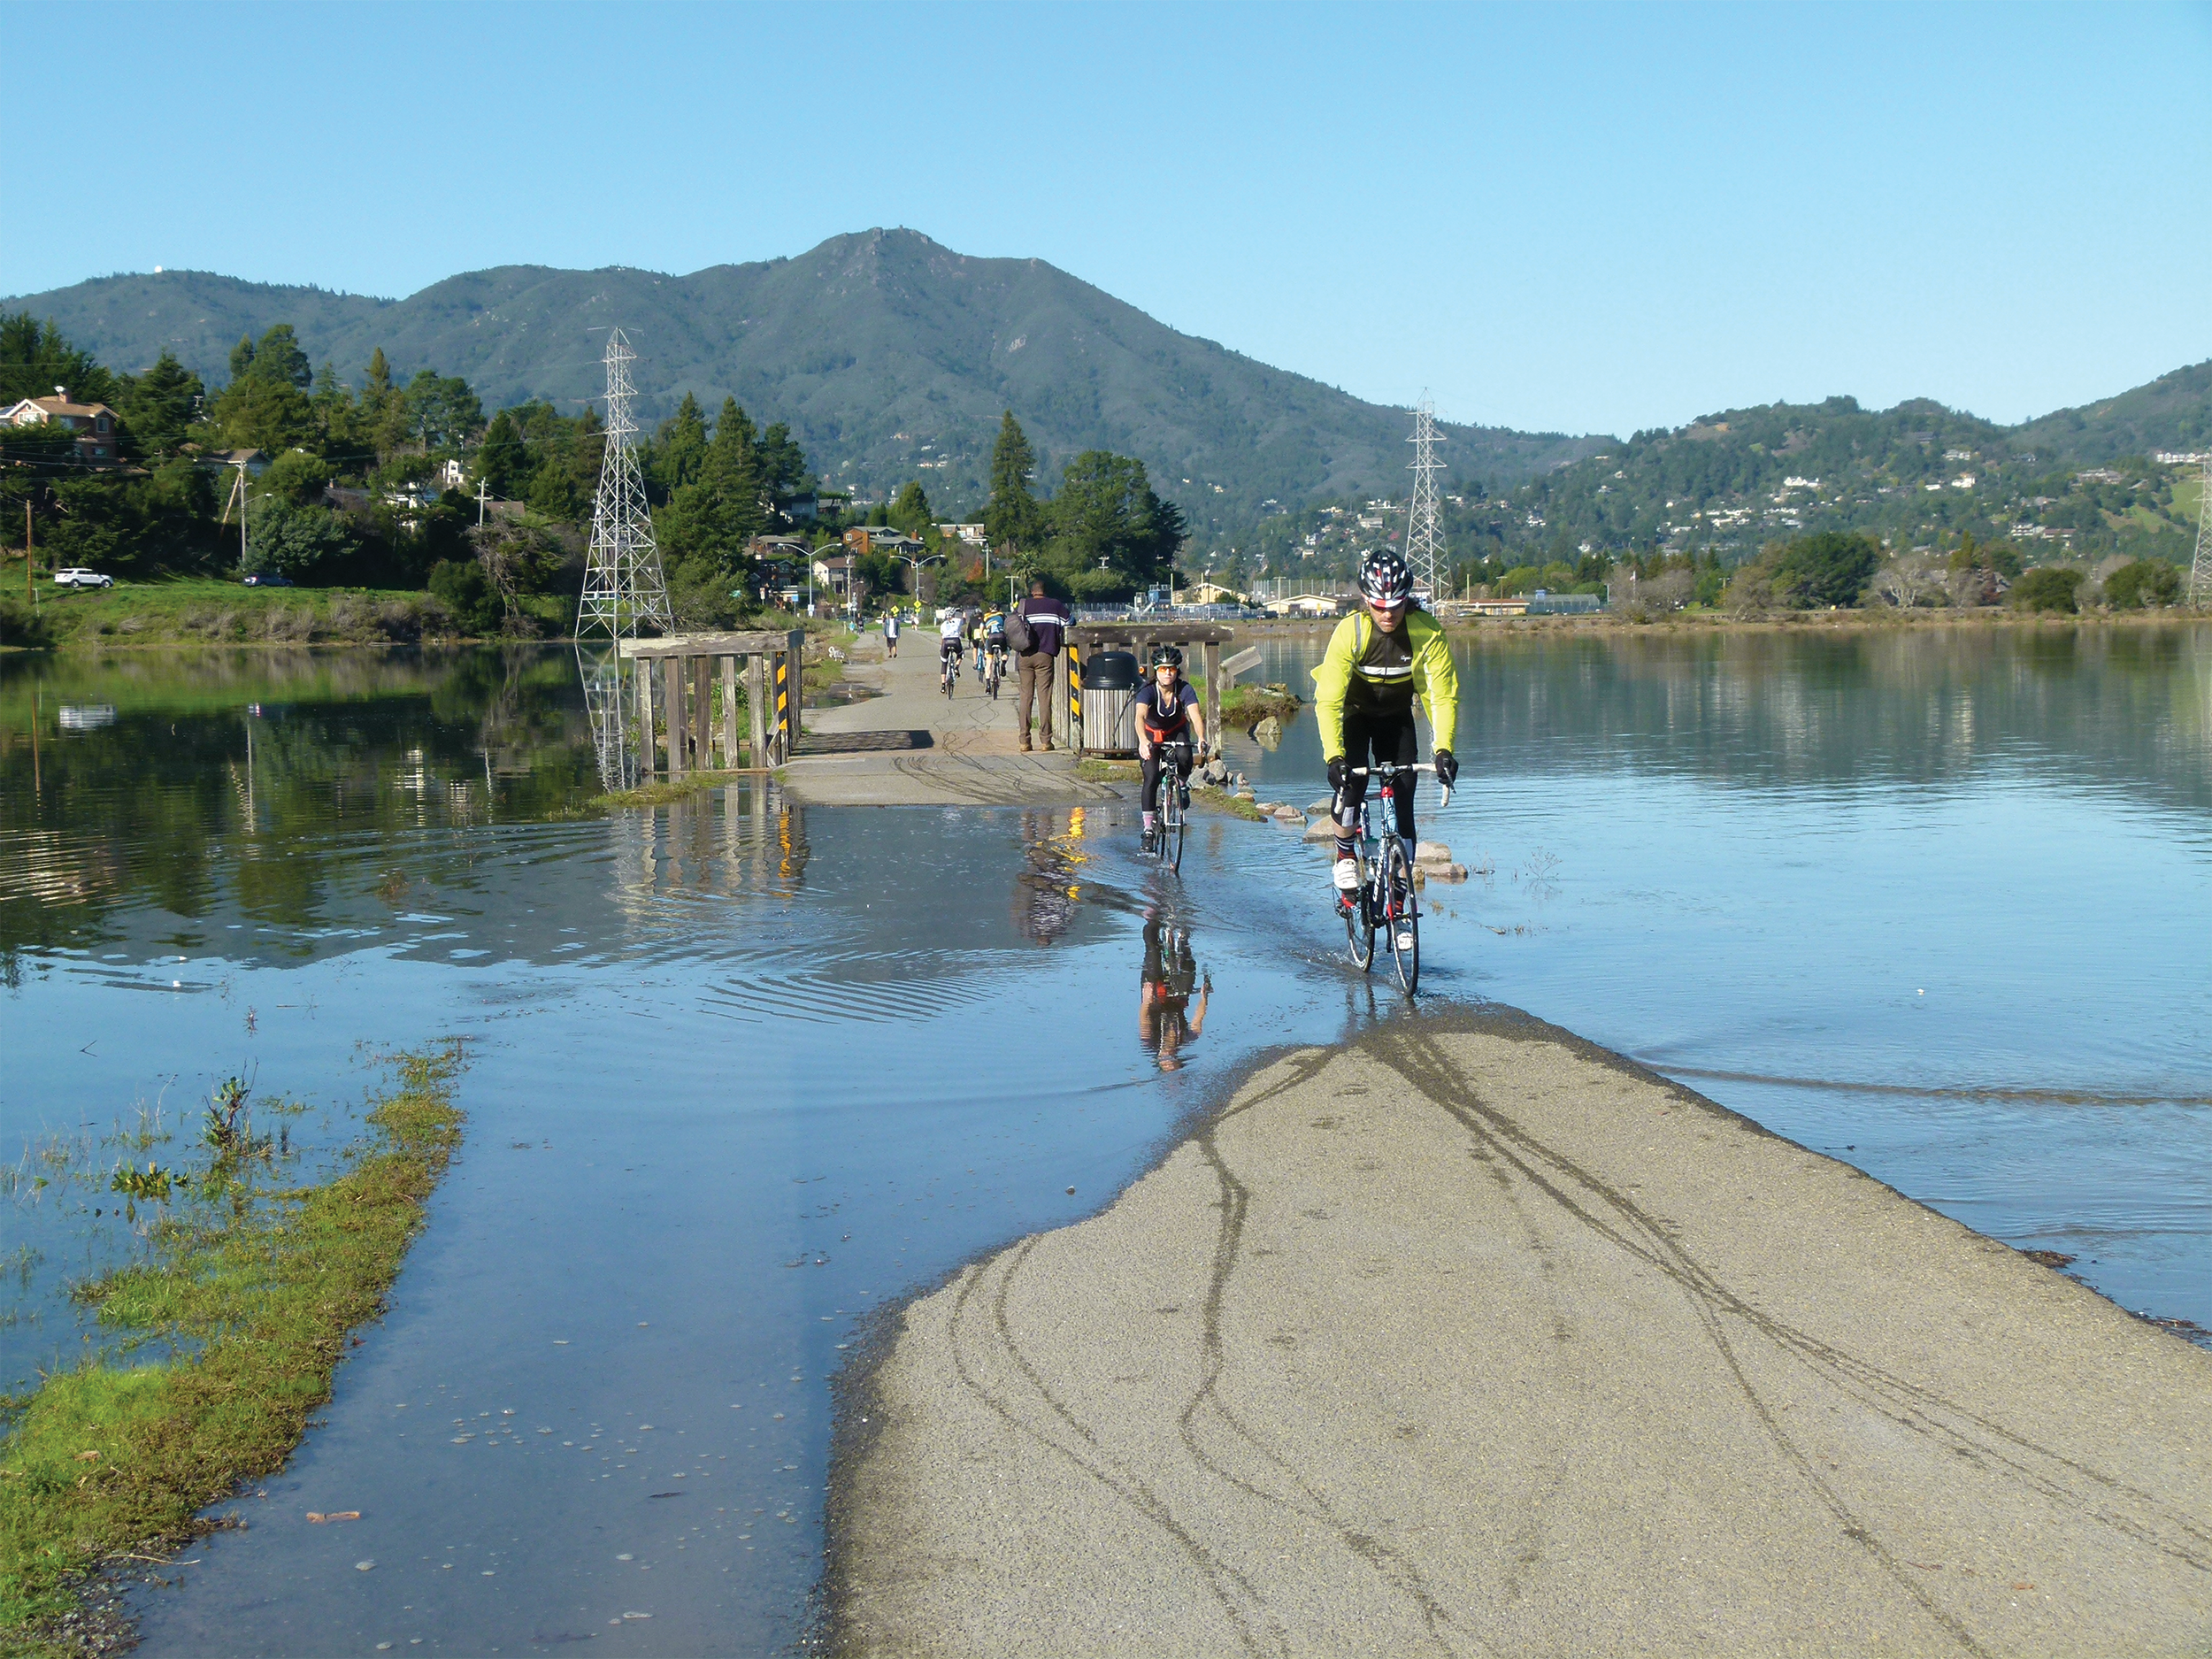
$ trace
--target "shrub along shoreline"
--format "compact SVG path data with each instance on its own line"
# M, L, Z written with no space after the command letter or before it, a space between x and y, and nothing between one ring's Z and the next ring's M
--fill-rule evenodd
M332 1391L332 1376L350 1330L378 1317L432 1192L461 1141L464 1116L453 1101L459 1044L396 1057L399 1083L367 1116L369 1133L327 1181L296 1189L274 1183L287 1164L279 1136L256 1133L242 1087L219 1091L193 1161L177 1170L118 1165L110 1189L157 1213L143 1260L72 1289L118 1337L119 1354L48 1376L30 1396L6 1402L9 1432L0 1442L0 1651L63 1654L81 1648L72 1626L91 1574L125 1556L157 1555L213 1528L198 1512L283 1464ZM127 1353L148 1342L166 1342L176 1357L132 1365Z

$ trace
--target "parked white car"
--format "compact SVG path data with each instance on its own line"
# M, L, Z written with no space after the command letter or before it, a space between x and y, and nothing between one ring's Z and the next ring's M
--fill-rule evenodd
M74 567L58 570L51 579L55 585L80 588L108 588L113 586L113 578L86 568Z

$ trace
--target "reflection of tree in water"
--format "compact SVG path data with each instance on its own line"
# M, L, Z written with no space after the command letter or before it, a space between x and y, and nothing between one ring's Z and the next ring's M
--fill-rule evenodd
M475 649L337 653L212 651L119 659L72 658L0 664L0 841L22 850L0 889L0 949L88 944L117 906L142 902L192 920L232 904L246 918L291 926L311 920L363 873L363 846L403 831L532 820L567 809L596 786L572 664L558 649ZM113 706L113 724L62 733L58 710L71 703ZM41 742L35 787L31 738L35 724Z
M2212 797L2212 627L2180 622L2147 625L1994 626L1815 633L1582 634L1458 642L1463 747L1517 770L1687 774L1700 782L1755 787L1954 783L1998 767L2029 767L2043 777L2118 789L2158 806L2202 811Z
M1210 973L1201 979L1187 930L1148 911L1143 928L1145 955L1141 980L1140 1036L1163 1071L1175 1071L1183 1064L1179 1052L1185 1045L1201 1036L1211 988Z

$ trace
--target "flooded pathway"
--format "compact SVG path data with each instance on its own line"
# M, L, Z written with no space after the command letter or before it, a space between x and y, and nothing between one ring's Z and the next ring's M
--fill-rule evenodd
M579 811L596 786L572 661L560 654L465 652L83 659L0 664L0 965L10 1065L0 1069L0 1133L9 1151L51 1129L96 1134L143 1102L190 1105L234 1071L308 1102L325 1150L341 1144L377 1054L452 1033L467 1039L469 1138L380 1323L339 1370L333 1405L284 1474L233 1506L252 1530L209 1540L174 1589L136 1592L150 1652L532 1651L585 1637L637 1651L773 1651L806 1630L821 1562L832 1386L880 1308L1014 1240L1098 1213L1255 1059L1405 1023L1399 1000L1334 962L1315 857L1291 829L1202 818L1176 884L1133 862L1133 803L1099 794L1025 806L948 790L898 809L815 805L769 784L612 818ZM1439 1004L1496 996L1611 1043L1993 1235L2083 1257L2071 1270L2139 1307L2203 1320L2212 1214L2204 1157L2212 996L2178 973L2212 909L2202 830L2212 680L2186 648L2081 662L1945 655L1844 664L1817 653L1683 660L1632 646L1466 664L1484 771L1437 829L1488 877L1432 895L1424 978ZM19 1202L20 1318L0 1327L9 1386L85 1348L63 1286L127 1245L114 1217ZM1302 721L1278 753L1232 737L1232 762L1302 804L1318 770ZM1147 981L1172 982L1177 1019L1141 1019ZM977 710L969 756L994 758L995 710ZM882 723L889 698L812 720ZM2150 881L2124 933L2097 926ZM358 1509L359 1523L317 1527L304 1515Z

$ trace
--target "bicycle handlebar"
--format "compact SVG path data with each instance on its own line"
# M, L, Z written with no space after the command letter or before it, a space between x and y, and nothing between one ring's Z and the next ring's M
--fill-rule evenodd
M1376 776L1386 781L1391 778L1404 772L1426 772L1435 774L1436 769L1432 763L1402 764L1385 762L1371 767L1364 766L1348 769L1346 776ZM1452 794L1452 787L1445 784L1441 788L1440 805L1448 806Z

